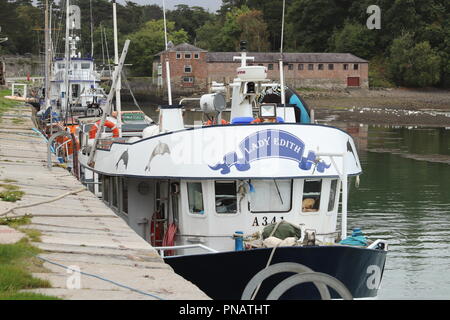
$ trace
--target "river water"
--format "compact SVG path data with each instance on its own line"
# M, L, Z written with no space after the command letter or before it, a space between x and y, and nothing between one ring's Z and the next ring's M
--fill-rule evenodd
M348 228L359 227L372 241L381 238L389 241L389 250L378 299L450 299L450 128L400 127L371 126L358 124L332 122L328 124L338 127L350 133L354 138L363 169L358 189L353 184L350 189ZM144 108L145 113L156 119L158 118L153 108Z
M348 125L340 125L354 136L364 173L360 177L359 188L352 186L350 193L348 227L360 227L370 239L382 238L389 241L389 250L385 269L378 299L450 299L450 136L450 128L392 128L361 125L352 126ZM443 163L433 161L449 161Z

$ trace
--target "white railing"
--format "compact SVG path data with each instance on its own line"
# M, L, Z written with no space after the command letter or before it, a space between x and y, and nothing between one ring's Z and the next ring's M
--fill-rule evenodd
M206 251L213 253L217 253L218 251L216 250L201 244L193 244L189 245L169 246L163 246L153 247L157 250L158 250L161 257L164 257L164 251L167 250L189 249L194 249L196 248L203 249Z

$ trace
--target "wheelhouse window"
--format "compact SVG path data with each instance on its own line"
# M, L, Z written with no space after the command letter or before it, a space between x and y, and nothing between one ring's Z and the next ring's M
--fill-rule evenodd
M336 179L335 179L331 181L330 188L330 195L328 205L328 212L333 211L335 207L337 191L338 180Z
M85 69L90 69L91 64L89 63L81 63L81 69L87 70Z
M302 205L302 212L315 212L319 211L320 207L320 203L322 184L322 179L305 179L304 182L303 192Z
M220 214L228 214L237 212L237 190L235 181L215 181L215 200L216 212Z
M199 214L204 214L204 206L203 199L202 186L201 182L188 182L187 185L188 200L189 210L190 213Z
M127 178L121 178L121 185L122 203L122 211L124 214L128 214L128 183Z
M292 180L282 180L272 179L270 180L252 180L251 183L254 190L251 194L250 209L252 213L267 212L287 212L291 210L292 204Z

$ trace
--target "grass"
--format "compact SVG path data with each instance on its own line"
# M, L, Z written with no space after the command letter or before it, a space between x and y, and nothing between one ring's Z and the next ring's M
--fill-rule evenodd
M17 101L9 100L4 98L4 96L11 95L11 91L9 90L0 90L0 116L7 110L19 104Z
M0 183L0 198L4 201L11 202L15 202L21 199L25 192L21 191L19 187L11 184Z
M26 238L25 238L14 244L0 244L0 300L54 300L59 298L50 296L20 291L22 290L40 288L51 288L49 281L36 278L32 276L31 272L42 272L43 267L41 261L34 256L41 252L39 249L31 245Z

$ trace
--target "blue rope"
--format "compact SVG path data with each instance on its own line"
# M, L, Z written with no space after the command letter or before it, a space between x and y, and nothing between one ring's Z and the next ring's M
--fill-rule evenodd
M156 295L145 292L119 283L112 280L107 279L100 276L72 269L68 267L63 265L38 256L35 256L38 258L44 261L57 266L70 270L74 272L78 272L83 275L93 277L103 281L108 282L120 287L136 292L140 294L152 297L161 300L166 300Z

